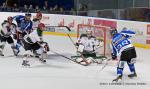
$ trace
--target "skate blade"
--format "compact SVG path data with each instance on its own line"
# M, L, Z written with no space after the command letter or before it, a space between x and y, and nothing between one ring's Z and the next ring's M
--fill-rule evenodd
M130 79L136 79L138 77L136 76L132 77L127 77Z
M31 68L31 66L26 66L22 65L22 68Z
M40 63L45 64L47 63L45 62L40 60L39 59Z
M122 79L117 79L119 80L113 80L112 83L118 83L122 82Z
M2 57L4 57L4 55L0 55Z

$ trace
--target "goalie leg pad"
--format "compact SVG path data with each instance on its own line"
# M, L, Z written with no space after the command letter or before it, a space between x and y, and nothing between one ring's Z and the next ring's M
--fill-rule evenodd
M86 58L87 63L90 64L92 63L93 58L91 57L87 57L89 58Z
M76 59L76 62L80 63L81 62L84 60L80 57Z

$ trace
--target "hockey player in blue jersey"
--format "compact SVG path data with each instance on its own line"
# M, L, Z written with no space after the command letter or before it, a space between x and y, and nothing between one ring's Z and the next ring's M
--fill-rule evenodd
M112 40L112 46L113 50L112 51L112 59L115 59L113 60L117 59L119 60L117 70L117 75L118 75L116 79L112 80L116 82L117 82L117 81L122 79L123 73L124 65L127 61L127 63L131 72L130 76L129 74L128 77L133 78L133 77L137 77L137 74L136 73L134 64L136 60L137 55L136 54L135 48L131 42L130 36L131 38L135 33L133 31L129 30L124 30L119 33L118 34L117 30L112 30L111 33L112 37L113 35Z
M32 31L32 27L31 14L30 13L26 13L25 16L19 15L13 17L13 18L17 23L18 28L16 32L16 35L14 36L17 41L16 47L18 51L18 54L20 52L19 48L21 47L21 43L22 39L25 35L30 33Z

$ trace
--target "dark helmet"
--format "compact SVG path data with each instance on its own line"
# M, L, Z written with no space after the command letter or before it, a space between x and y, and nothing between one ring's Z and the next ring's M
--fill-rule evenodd
M113 30L111 30L110 33L113 37L114 36L119 32L115 29Z
M25 13L25 16L30 16L31 18L31 13Z

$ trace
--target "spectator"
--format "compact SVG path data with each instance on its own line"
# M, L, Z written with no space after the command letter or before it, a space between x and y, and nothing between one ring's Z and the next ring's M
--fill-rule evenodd
M44 5L42 11L44 13L48 13L48 11L46 7Z
M44 3L45 8L48 9L48 1L46 0Z
M53 9L54 11L58 11L59 10L58 5L55 5Z
M76 15L76 10L73 8L72 7L70 12L72 12L69 14L73 15Z
M51 6L49 9L49 13L52 14L54 13L53 8Z
M7 11L7 6L5 2L4 2L1 7L2 12L3 11Z
M61 6L59 13L60 14L64 14L64 10Z
M35 11L35 12L39 12L40 10L39 6L37 5L36 4Z
M82 3L79 9L79 11L87 11L87 5L83 4Z
M34 12L34 9L32 5L30 5L29 8L29 12Z
M13 6L12 11L14 12L18 12L19 10L19 9L16 3L14 3Z
M81 4L81 7L79 9L79 13L78 14L82 16L87 16L87 5L83 4Z
M26 5L24 5L24 9L23 7L22 12L28 12L28 6Z

